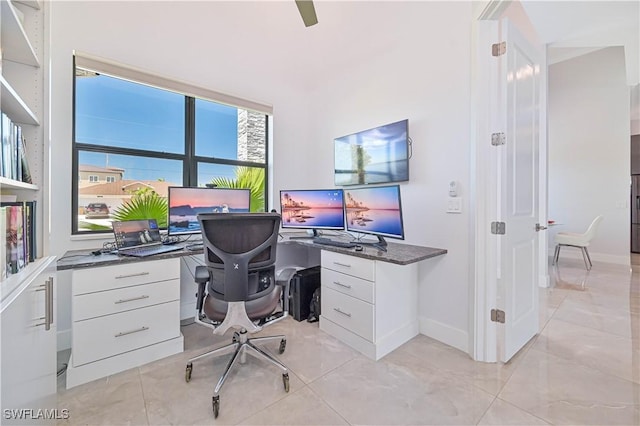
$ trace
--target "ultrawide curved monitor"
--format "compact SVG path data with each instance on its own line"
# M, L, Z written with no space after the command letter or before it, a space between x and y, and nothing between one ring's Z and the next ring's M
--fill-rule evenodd
M198 213L242 213L250 211L250 189L213 188L201 187L168 187L169 218L168 225L168 235L199 234L201 230L197 217Z
M343 189L315 189L313 190L284 190L280 191L280 199L282 222L282 228L313 229L344 230Z
M365 233L385 237L404 239L403 217L402 213L400 189L399 185L388 186L368 187L349 189L345 189L346 229L351 232Z

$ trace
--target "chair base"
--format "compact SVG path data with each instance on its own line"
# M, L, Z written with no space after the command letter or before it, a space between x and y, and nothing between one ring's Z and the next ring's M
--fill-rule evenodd
M213 405L214 417L218 418L220 396L219 398L219 393L231 370L239 358L242 365L245 361L247 352L259 359L266 360L281 369L283 373L283 382L285 391L289 393L289 381L288 368L276 358L254 344L254 342L263 342L273 340L280 339L279 353L282 354L286 347L286 336L282 335L270 336L253 338L249 339L247 331L243 329L239 332L234 332L233 342L224 346L204 353L188 360L185 375L185 381L190 382L193 367L192 362L207 357L222 354L233 348L234 352L217 384L215 385L212 401Z
M583 246L579 246L566 244L557 244L555 248L554 256L552 260L552 265L557 264L560 252L561 246L579 248L581 251L585 265L587 270L591 270L592 266L592 262L590 256L588 252L587 247Z

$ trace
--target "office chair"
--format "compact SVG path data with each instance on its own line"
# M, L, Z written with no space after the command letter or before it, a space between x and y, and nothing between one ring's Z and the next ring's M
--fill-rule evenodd
M261 331L263 327L288 317L288 282L276 282L275 273L276 249L281 218L279 214L269 213L207 213L196 216L201 226L204 248L205 266L197 266L194 278L198 286L195 321L212 329L214 334L222 335L230 329L235 329L231 343L190 359L186 367L185 380L190 381L194 361L205 357L224 353L231 349L235 350L215 388L212 400L214 417L218 417L220 406L220 390L237 360L244 364L246 352L266 360L281 368L285 392L289 391L288 368L272 355L257 347L254 343L280 339L279 354L284 353L287 338L283 335L248 339L248 334ZM275 312L282 300L282 310Z
M591 270L592 264L587 248L591 240L595 237L599 223L603 220L603 216L597 216L584 234L579 233L561 232L555 235L555 240L556 246L552 264L557 264L561 247L564 246L576 247L581 249L584 262L587 270Z

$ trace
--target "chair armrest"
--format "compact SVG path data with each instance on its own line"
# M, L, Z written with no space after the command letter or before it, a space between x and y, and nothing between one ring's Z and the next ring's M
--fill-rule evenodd
M206 283L209 279L209 272L206 266L197 266L195 272L195 277L194 275L195 282L201 284Z

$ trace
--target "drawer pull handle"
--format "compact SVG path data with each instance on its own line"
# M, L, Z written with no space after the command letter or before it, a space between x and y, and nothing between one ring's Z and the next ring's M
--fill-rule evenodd
M333 308L335 311L339 313L348 317L351 317L352 316L351 313L348 313L343 311L339 308Z
M45 315L46 316L34 319L37 321L44 320L44 322L42 323L35 324L34 327L45 325L45 330L49 331L53 322L53 278L49 277L45 282L45 284L38 286L35 290L36 292L43 291L45 292Z
M338 262L333 262L334 264L338 266L350 268L351 266L350 264L346 264Z
M149 272L140 272L142 273L137 273L125 275L120 275L115 277L115 279L120 279L132 277L149 275Z
M333 283L339 286L346 288L352 288L352 286L350 285L344 284L337 281L334 281Z
M47 324L46 320L47 320L46 316L44 317L34 318L34 321L40 321L45 320L45 322L38 323L33 325L33 327L43 326L44 325L46 326Z
M115 335L114 337L120 337L143 331L149 330L149 327L143 326L141 328L125 332L121 332Z
M146 299L150 297L151 296L146 295L142 295L142 296L126 299L121 299L114 302L114 304L119 304L133 301Z

